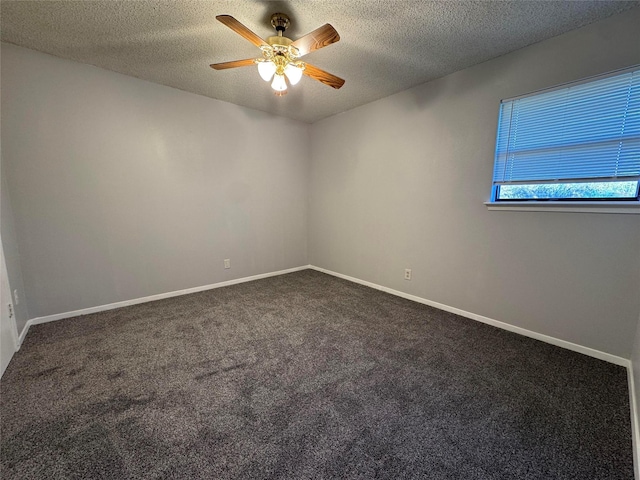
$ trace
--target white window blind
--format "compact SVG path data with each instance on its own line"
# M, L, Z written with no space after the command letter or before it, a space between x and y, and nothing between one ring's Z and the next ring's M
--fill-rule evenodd
M632 70L520 98L501 102L496 148L493 187L504 185L606 181L617 180L638 180L640 176L640 67Z

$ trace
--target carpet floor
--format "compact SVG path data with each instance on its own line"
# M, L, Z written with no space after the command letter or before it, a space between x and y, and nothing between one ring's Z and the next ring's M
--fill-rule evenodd
M21 350L14 357L1 381L1 479L465 479L528 479L633 480L630 416L626 369L314 271L305 271L31 327Z

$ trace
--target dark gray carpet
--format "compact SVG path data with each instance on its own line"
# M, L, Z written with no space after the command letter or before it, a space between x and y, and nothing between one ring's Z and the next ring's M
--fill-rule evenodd
M302 272L33 327L1 381L1 478L8 479L98 478L209 479L511 479L633 479L633 470L626 369L313 271Z

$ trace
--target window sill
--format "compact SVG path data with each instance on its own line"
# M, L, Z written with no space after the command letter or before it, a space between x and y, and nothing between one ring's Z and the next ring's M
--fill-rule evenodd
M484 202L489 210L515 211L554 212L595 213L620 214L640 214L640 202L635 201L581 202L549 201L532 202Z

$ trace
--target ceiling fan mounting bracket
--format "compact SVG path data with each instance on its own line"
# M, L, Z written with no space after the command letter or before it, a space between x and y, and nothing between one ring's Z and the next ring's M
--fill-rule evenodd
M290 23L290 19L286 14L282 13L274 13L271 17L271 23L278 33L280 35L289 27Z

